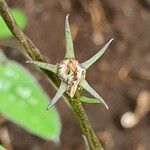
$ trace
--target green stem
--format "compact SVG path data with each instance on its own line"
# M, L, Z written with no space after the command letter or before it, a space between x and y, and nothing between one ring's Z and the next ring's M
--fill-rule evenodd
M76 98L71 101L70 102L71 107L74 113L76 119L79 124L81 129L87 140L89 146L91 150L103 150L103 148L98 139L90 123L83 107L79 98L78 96L77 98Z
M42 55L39 50L34 44L22 31L12 16L10 12L10 10L5 0L0 0L0 14L3 18L6 24L14 36L20 44L21 45L25 48L25 52L30 56L32 60L44 62L46 62L46 61ZM87 140L88 143L91 150L101 150L103 149L91 126L87 116L78 97L74 99L73 100L68 97L66 93L65 96L65 97L69 103L76 119L79 124L80 127ZM57 87L59 86L60 82L59 78L53 73L45 70L42 70L48 77L53 85Z

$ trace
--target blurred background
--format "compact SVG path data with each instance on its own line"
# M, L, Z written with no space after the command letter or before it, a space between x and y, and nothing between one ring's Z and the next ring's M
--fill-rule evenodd
M114 0L54 0L7 0L9 6L21 9L27 17L27 25L24 31L41 51L46 58L48 62L55 64L61 61L64 57L65 49L64 26L65 16L69 13L69 19L74 41L74 46L76 57L82 63L96 53L109 39L114 38L113 42L101 59L92 67L87 71L87 79L98 93L104 98L110 109L106 110L104 106L100 105L96 105L84 104L87 113L94 129L98 137L106 150L150 150L150 116L149 112L150 108L150 0ZM71 111L62 99L56 106L61 116L62 126L62 130L60 138L60 145L50 141L42 139L27 132L17 125L9 121L3 116L0 117L0 143L3 143L3 133L1 127L7 129L7 136L6 144L9 150L80 150L84 149L84 141L81 135L82 134L78 126L74 120ZM20 51L11 51L11 45L18 46L14 39L12 38L8 40L0 40L0 44L3 48L7 57L20 63L31 71L33 75L40 83L48 95L52 96L55 92L43 75L30 64L25 64L26 59Z

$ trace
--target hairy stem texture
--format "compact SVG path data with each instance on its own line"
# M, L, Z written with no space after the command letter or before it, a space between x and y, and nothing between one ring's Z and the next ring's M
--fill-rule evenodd
M71 107L74 113L75 117L77 121L80 125L80 127L87 140L89 146L91 150L103 150L103 148L98 139L90 123L83 107L80 100L77 98L76 98L71 101L70 102Z

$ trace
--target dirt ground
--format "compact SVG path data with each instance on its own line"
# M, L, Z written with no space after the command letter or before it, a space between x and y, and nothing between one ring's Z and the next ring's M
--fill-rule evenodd
M134 128L128 129L123 128L120 123L120 119L123 114L129 111L134 111L136 107L138 95L143 91L147 91L150 92L150 14L150 4L149 0L114 0L102 0L98 2L102 18L101 21L92 25L91 13L97 8L93 9L92 4L90 5L84 3L80 3L79 0L73 1L71 8L68 2L62 3L58 0L32 0L28 1L24 0L8 0L9 6L14 6L23 9L28 18L28 24L25 30L26 33L41 50L49 62L54 63L60 62L63 59L65 50L64 35L64 23L65 15L69 13L70 15L70 21L74 37L74 43L76 58L81 62L82 62L97 52L107 41L113 37L114 40L109 49L101 59L91 68L87 71L87 79L93 86L103 97L111 109L107 111L104 106L94 105L84 105L87 113L95 131L104 146L106 150L150 150L150 117L149 113L145 114L140 121ZM14 150L83 150L84 142L82 138L80 129L74 120L71 112L62 99L56 106L60 112L62 123L61 143L59 146L52 142L43 140L26 132L21 128L10 122L5 123L9 130L12 144ZM37 78L49 95L53 95L55 91L51 88L42 74L29 65L26 65L24 56L20 53L13 52L9 51L9 57L27 66ZM103 40L98 40L104 43L100 45L96 44L92 38L93 33L94 31L102 34Z

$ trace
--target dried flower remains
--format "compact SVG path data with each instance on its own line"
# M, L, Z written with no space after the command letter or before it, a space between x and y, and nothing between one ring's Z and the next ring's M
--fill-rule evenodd
M28 61L28 63L32 63L43 69L50 71L54 73L60 78L61 82L59 89L58 88L57 92L48 105L46 109L48 110L49 109L58 101L65 92L72 98L75 94L78 89L82 87L84 89L90 93L95 98L100 102L104 104L108 110L108 107L104 100L103 99L88 83L85 78L86 76L86 70L95 62L99 59L106 50L108 46L109 46L113 39L110 40L101 50L88 60L80 64L75 58L73 44L70 28L68 20L68 17L69 15L66 16L65 25L65 31L66 47L66 51L64 60L63 60L59 63L56 65L52 65L52 64L35 61Z

